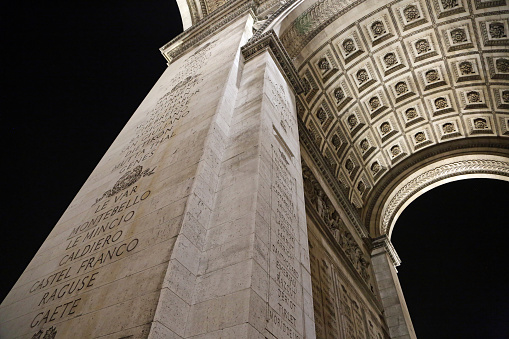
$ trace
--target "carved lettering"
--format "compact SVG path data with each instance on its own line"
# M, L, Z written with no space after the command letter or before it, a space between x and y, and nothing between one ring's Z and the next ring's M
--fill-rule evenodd
M68 302L51 308L45 311L38 313L33 319L30 325L31 329L32 328L39 325L43 325L50 322L69 316L75 313L75 308L79 307L79 302L82 298L79 298Z
M37 280L33 285L30 290L30 293L34 292L40 289L50 286L54 283L57 283L70 277L70 273L72 266L52 274L47 277L40 280Z
M135 238L127 242L125 242L119 245L112 248L106 250L86 260L82 261L81 265L76 273L85 272L93 268L99 267L115 258L119 257L126 253L130 252L136 248L139 242L139 239Z
M43 305L47 303L55 300L55 298L59 299L65 296L65 295L69 295L75 292L79 292L83 289L93 286L95 280L95 276L100 272L95 272L93 274L78 278L71 281L49 292L44 293L42 298L38 305L39 306Z
M113 166L112 172L117 170L121 173L128 171L136 166L139 166L152 157L160 146L172 138L175 134L176 123L185 117L189 114L189 103L193 96L199 92L198 86L203 80L200 71L211 55L210 51L215 44L215 41L206 45L187 58L181 70L168 82L175 85L157 101L155 105L146 113L146 119L135 127L134 135L121 152L123 159Z
M282 128L285 132L289 132L293 133L297 122L295 117L290 108L292 106L286 98L284 89L282 85L276 84L270 79L267 80L270 85L270 92L268 92L272 103L280 114L280 124Z
M301 328L302 310L300 304L302 296L300 290L300 274L298 269L297 223L296 204L296 181L289 169L290 164L286 158L285 153L278 149L273 149L272 184L271 189L272 193L270 233L270 280L269 317L268 330L277 337L296 338L302 338L297 329Z

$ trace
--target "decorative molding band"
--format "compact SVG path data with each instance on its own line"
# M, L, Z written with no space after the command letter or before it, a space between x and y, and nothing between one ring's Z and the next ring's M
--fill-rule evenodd
M259 37L276 18L282 14L286 9L299 0L279 0L280 6L267 18L260 27L255 33L251 39L254 39ZM257 14L259 14L261 10L262 12L263 10L264 4L269 3L269 1L267 1L259 7L258 10Z
M202 12L202 16L205 17L207 16L208 12L208 10L206 4L206 0L199 0L200 6L200 8Z
M363 254L361 249L342 220L340 220L339 215L332 205L333 211L320 208L320 201L324 203L323 207L327 206L330 209L330 201L312 173L308 167L303 163L303 170L305 190L306 213L323 237L328 240L338 258L342 259L344 266L355 279L363 292L380 310L383 310L383 306L377 298L372 286L375 281L374 277L369 274L371 264L371 260ZM306 186L306 177L309 179ZM348 279L346 275L344 277Z
M377 216L378 208L376 208L377 204L385 199L384 191L397 180L398 176L407 171L411 170L416 166L427 163L431 159L443 154L466 155L473 151L482 154L497 154L502 156L509 157L509 140L498 138L476 138L471 140L465 139L450 141L436 145L412 155L401 163L392 168L373 188L368 197L363 211L362 222L370 227L370 231L373 224L379 225L379 220ZM436 158L437 161L445 158ZM375 222L374 218L377 218Z
M397 212L409 199L419 191L428 186L443 180L449 178L461 175L472 174L489 174L500 175L509 177L509 162L485 159L478 159L474 160L469 160L457 161L450 164L446 164L427 171L419 175L400 188L397 192L385 207L381 221L380 232L387 235Z
M383 235L381 236L373 239L372 242L373 250L372 252L377 249L382 248L386 251L395 267L399 266L401 264L401 260L398 255L394 247L391 242L387 236L388 235Z
M241 47L241 51L245 59L246 63L253 58L266 50L270 50L278 64L283 74L291 85L296 94L303 93L304 89L297 71L294 66L281 42L273 30L272 30L260 35L258 38L250 40L247 44Z
M368 232L360 220L360 216L349 201L347 194L343 191L338 180L331 172L313 141L312 140L304 124L299 117L298 122L299 137L301 145L311 157L317 169L319 169L322 177L327 183L333 192L337 201L347 215L350 221L361 238L368 238Z
M327 26L335 20L350 10L366 0L320 0L311 6L304 12L296 18L290 26L281 35L281 41L286 48L291 58L295 58L307 44L312 39Z
M257 5L255 1L251 0L246 2L242 1L236 1L228 2L224 5L218 8L209 15L182 33L159 49L168 62L170 64L184 54L188 50L197 45L210 36L217 32L225 26L238 18L243 14L250 11L252 16L256 18L255 13Z
M193 25L197 24L199 22L200 18L200 17L196 4L194 0L186 0L187 6L188 4L189 11L191 15L191 21ZM202 0L200 0L200 4L202 5Z
M370 263L364 256L360 247L355 240L351 233L345 225L336 209L316 178L308 166L303 161L302 170L304 182L304 190L306 201L306 206L308 210L313 210L317 216L318 223L332 235L333 243L337 244L347 260L346 261L350 263L352 267L367 284L370 280L370 276L367 269Z

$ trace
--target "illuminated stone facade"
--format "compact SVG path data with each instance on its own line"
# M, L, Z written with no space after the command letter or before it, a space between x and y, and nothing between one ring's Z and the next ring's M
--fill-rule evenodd
M446 182L472 177L509 178L509 9L506 0L410 0L383 2L371 0L238 1L178 0L185 31L160 49L169 66L89 178L0 308L0 338L273 338L282 339L327 338L357 339L416 338L395 269L401 262L390 241L392 229L403 209L420 194Z

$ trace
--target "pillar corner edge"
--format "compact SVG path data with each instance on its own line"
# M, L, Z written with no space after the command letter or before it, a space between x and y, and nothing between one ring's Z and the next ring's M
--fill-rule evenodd
M287 80L294 92L297 94L304 92L304 88L297 71L283 45L276 33L272 29L259 35L255 34L245 45L241 47L241 52L244 58L245 62L247 62L265 51L269 51L273 58L276 62L281 72Z
M374 256L384 252L388 255L391 260L392 264L396 267L401 265L401 260L394 247L392 243L387 235L383 235L376 238L372 239L372 251L371 255Z

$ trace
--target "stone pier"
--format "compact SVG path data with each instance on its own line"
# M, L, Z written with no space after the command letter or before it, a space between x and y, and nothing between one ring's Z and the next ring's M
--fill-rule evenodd
M401 262L389 240L398 217L413 200L434 187L456 180L475 177L509 179L509 18L506 1L374 0L310 0L268 1L178 0L185 31L159 49L169 66L140 105L73 200L0 307L0 338L54 339L75 338L127 339L162 338L179 339L248 338L271 339L399 339L416 337L395 268Z

